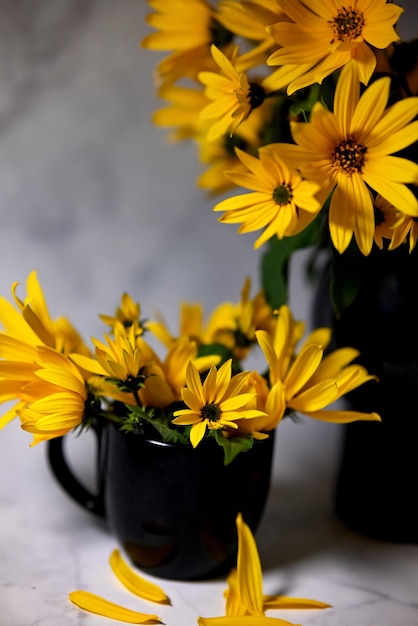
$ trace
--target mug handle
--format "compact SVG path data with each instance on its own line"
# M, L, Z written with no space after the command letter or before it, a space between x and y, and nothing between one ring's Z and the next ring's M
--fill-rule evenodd
M97 438L98 448L98 454L99 492L96 496L85 488L72 472L67 462L64 447L65 436L57 437L47 441L47 453L50 469L61 486L67 493L72 498L85 509L101 517L105 517L103 481L101 467L102 457L101 459L103 427L93 423L91 426L95 433Z

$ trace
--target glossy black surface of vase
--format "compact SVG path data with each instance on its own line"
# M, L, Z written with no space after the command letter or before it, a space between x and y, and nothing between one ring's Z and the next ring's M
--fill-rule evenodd
M418 474L418 304L416 294L416 284L418 273L418 252L409 253L407 245L392 251L375 251L362 261L362 280L356 298L339 319L332 315L328 294L329 278L325 273L316 293L314 320L315 326L331 323L334 331L334 347L353 346L362 351L358 361L379 378L379 383L369 382L349 394L348 401L352 408L366 412L376 411L382 416L382 422L356 422L345 426L341 459L335 494L335 510L340 519L353 529L374 538L393 542L418 543L418 517L417 496Z
M202 441L196 449L186 446L167 444L130 433L122 435L115 427L108 427L107 456L105 478L105 513L110 529L135 565L143 571L158 577L180 580L202 579L225 573L235 564L237 544L236 517L239 511L254 532L261 517L269 489L273 447L273 437L255 443L252 449L239 455L226 467L223 463L223 451L213 439Z

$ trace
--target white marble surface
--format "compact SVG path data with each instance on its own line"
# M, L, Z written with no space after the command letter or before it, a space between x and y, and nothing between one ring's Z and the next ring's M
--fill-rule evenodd
M179 300L201 300L209 310L224 299L237 300L245 275L251 275L257 285L259 256L251 249L252 237L236 237L235 227L219 224L211 210L211 202L193 184L199 170L193 146L167 146L163 133L151 125L150 114L157 105L150 75L159 55L139 49L138 44L147 31L143 18L148 11L144 0L40 0L34 4L0 0L0 294L9 295L12 281L24 281L31 268L37 269L53 315L66 314L87 338L103 331L97 314L113 312L124 289L141 302L144 313L160 309L176 327ZM264 568L266 592L284 591L287 595L312 597L333 604L325 611L277 611L269 613L297 623L336 626L418 626L418 546L380 543L350 532L334 517L332 503L341 432L339 426L285 422L280 427L275 453L273 484L257 538ZM112 622L80 611L67 600L68 592L81 587L133 608L154 612L154 605L140 604L116 583L107 562L115 543L105 527L67 497L53 479L48 468L44 446L29 448L30 437L13 424L0 433L0 626L93 626ZM174 605L156 608L168 626L196 624L197 615L223 615L222 579L206 583L162 582ZM301 274L300 257L292 269L291 306L298 317L309 317L310 293ZM87 435L71 443L71 456L83 475L89 477L92 440ZM401 23L406 38L416 34L416 0L403 1L409 12Z

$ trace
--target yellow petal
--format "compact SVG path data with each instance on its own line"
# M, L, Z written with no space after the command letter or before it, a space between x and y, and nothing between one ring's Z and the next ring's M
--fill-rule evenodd
M170 603L169 599L163 590L157 585L145 579L137 574L124 560L118 549L116 549L111 553L109 561L112 571L123 585L132 593L144 599L154 602L168 604Z
M244 521L241 514L239 513L236 520L238 535L238 549L237 562L238 584L239 593L242 601L249 613L258 616L263 616L262 570L257 547L253 534L250 528Z
M322 410L306 413L308 417L322 421L332 423L345 424L357 421L376 421L381 422L382 420L379 414L374 412L370 413L365 413L356 411L344 410L334 410L331 409L327 410Z
M155 615L137 612L111 602L99 596L83 590L79 590L69 593L69 600L82 609L99 615L124 622L133 624L156 623L161 623L161 618Z
M322 609L331 607L331 605L323 602L310 599L289 597L285 596L264 596L264 610L281 609Z
M279 618L251 615L245 615L243 616L208 617L198 617L198 626L302 626Z
M242 602L238 586L238 580L237 571L235 568L231 570L229 575L227 579L228 589L224 592L224 596L226 600L226 604L225 611L227 616L235 616L244 615L246 612L246 608Z

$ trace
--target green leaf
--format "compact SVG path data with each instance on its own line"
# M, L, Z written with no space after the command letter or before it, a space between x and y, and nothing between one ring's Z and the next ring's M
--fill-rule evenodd
M274 237L269 240L267 251L263 254L261 264L261 279L266 299L269 304L273 309L277 309L282 305L288 303L289 298L288 291L289 269L289 261L292 255L296 251L314 244L318 241L320 235L319 228L321 222L317 217L310 225L297 235L280 239Z
M158 431L162 438L164 442L171 443L178 443L186 445L190 442L184 437L180 431L175 430L167 424L164 423L157 420L149 420L149 423Z
M128 406L129 412L121 428L122 431L129 432L134 432L140 430L142 423L146 422L152 426L160 435L163 441L167 443L172 443L189 444L189 440L178 428L173 428L170 415L161 410L156 416L155 409L138 406Z
M229 465L236 457L240 452L245 452L251 448L253 444L253 435L232 437L228 438L224 437L220 430L217 430L215 434L215 438L218 444L222 446L224 451L224 466Z

